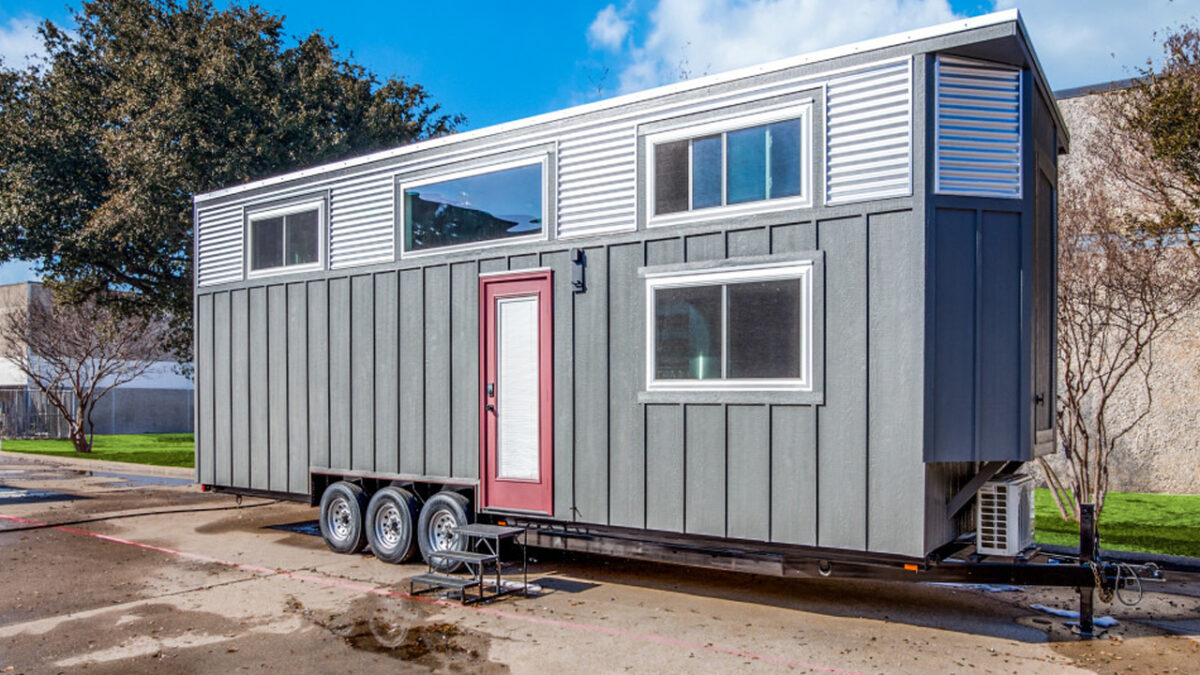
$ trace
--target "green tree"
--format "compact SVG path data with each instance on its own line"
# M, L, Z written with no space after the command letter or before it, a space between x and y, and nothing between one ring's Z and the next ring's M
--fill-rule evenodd
M1166 239L1170 243L1185 246L1200 263L1200 108L1200 26L1182 26L1167 34L1163 42L1164 61L1157 71L1150 63L1144 67L1128 89L1107 98L1112 119L1110 150L1106 159L1132 192L1135 202L1129 218L1131 227Z
M455 131L465 118L444 114L422 86L394 77L384 80L338 54L336 44L318 32L298 40L285 37L282 18L252 6L216 11L209 0L113 0L85 3L74 15L73 33L48 22L40 27L47 56L22 70L0 66L0 260L32 260L69 300L114 297L126 313L172 318L166 347L182 359L190 357L192 280L192 194Z

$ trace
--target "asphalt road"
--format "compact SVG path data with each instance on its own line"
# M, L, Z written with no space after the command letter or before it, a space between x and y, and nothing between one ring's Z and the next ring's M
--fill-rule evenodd
M86 671L90 673L275 671L308 672L792 672L863 673L1196 672L1200 643L1200 578L1175 575L1136 607L1098 605L1121 622L1103 639L1083 643L1071 635L1065 620L1029 609L1035 603L1073 609L1075 598L1068 590L1029 589L995 592L958 587L837 580L787 580L589 557L535 555L530 577L542 587L540 595L467 608L450 601L408 597L406 578L424 571L424 565L386 565L369 555L335 556L312 533L315 508L248 498L239 509L231 496L202 493L177 471L159 470L149 477L87 463L82 470L0 452L0 674Z

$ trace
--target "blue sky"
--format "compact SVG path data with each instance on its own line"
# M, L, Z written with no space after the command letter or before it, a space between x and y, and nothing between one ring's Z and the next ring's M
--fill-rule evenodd
M318 29L336 41L345 53L381 76L399 75L426 86L445 110L467 115L469 130L674 81L1014 6L1020 9L1052 87L1059 89L1129 77L1132 68L1159 54L1153 32L1198 18L1200 4L1191 0L761 0L619 0L615 2L491 1L356 3L260 1L266 10L284 15L286 32L300 37ZM42 18L70 26L65 0L6 0L0 8L0 54L10 66L39 46L31 27ZM30 277L27 267L0 266L0 284Z

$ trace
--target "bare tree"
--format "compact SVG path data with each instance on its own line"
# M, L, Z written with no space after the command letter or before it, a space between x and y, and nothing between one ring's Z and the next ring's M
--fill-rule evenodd
M166 322L138 316L119 315L109 306L92 299L76 304L56 302L50 293L35 293L27 307L11 311L0 320L0 356L4 356L40 390L68 423L71 439L77 452L91 452L92 415L97 404L109 391L142 375L155 363L164 358L160 347Z
M1100 513L1108 487L1110 462L1119 442L1148 416L1154 399L1150 376L1155 366L1154 344L1197 304L1200 286L1193 248L1171 231L1145 226L1147 215L1154 213L1155 202L1147 198L1132 162L1115 163L1112 158L1127 135L1121 134L1122 116L1118 114L1127 92L1113 92L1076 106L1075 111L1064 107L1076 134L1073 152L1064 164L1060 180L1058 239L1058 330L1059 394L1056 410L1061 455L1039 461L1062 517L1078 519L1080 502L1093 502Z

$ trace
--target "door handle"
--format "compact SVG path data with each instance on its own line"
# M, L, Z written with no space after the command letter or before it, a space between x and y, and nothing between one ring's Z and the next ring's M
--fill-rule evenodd
M491 403L489 403L485 405L485 411L495 412L495 405Z

